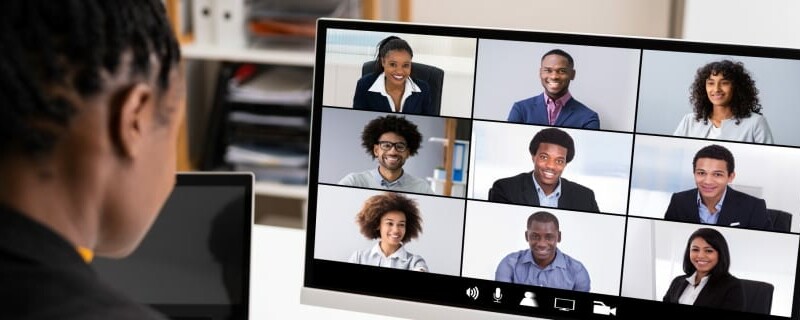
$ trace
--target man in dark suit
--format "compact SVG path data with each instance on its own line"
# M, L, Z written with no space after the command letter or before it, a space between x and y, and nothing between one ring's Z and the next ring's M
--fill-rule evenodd
M735 190L727 185L735 179L734 164L734 157L728 149L718 145L709 145L699 150L693 160L693 168L696 188L673 194L665 214L665 219L669 220L759 229L771 229L772 224L767 212L765 201Z
M600 129L598 114L572 97L568 89L571 80L575 78L574 60L566 51L555 49L544 54L541 60L540 77L544 90L542 94L523 100L514 103L507 120L511 122L579 128Z
M570 136L562 130L555 128L547 128L538 132L530 142L529 149L534 166L533 171L495 181L489 192L489 201L577 210L595 212L600 212L593 191L588 188L560 177L566 166L575 156L574 142Z

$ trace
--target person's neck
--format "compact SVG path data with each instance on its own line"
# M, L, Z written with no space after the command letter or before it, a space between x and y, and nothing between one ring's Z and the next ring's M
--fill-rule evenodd
M711 214L715 214L717 211L716 206L721 200L723 196L721 193L720 195L713 198L708 198L701 196L701 200Z
M381 240L379 246L383 254L388 257L389 256L393 254L398 250L400 246L398 244L397 246L388 244L382 241Z
M708 275L708 273L704 272L696 271L696 274L693 282L695 287L699 285L704 277Z
M395 84L387 79L385 79L385 88L387 92L391 92L394 93L398 92L402 92L406 89L404 84L401 85Z
M558 185L550 185L542 184L542 182L541 182L536 174L534 174L534 178L539 186L541 188L545 195L549 196L550 195L554 192L557 186Z
M42 166L34 160L21 158L8 160L0 162L0 202L10 207L54 232L59 235L76 248L81 247L89 249L94 248L98 237L97 230L100 214L98 210L92 208L93 200L85 182L90 181L91 177L64 174L65 170L61 170L54 165L46 164Z
M535 263L541 268L545 268L551 264L555 259L555 254L554 256L547 260L537 260L534 256L533 259L534 263ZM532 255L534 254L532 253L531 253Z
M379 173L386 181L393 182L401 177L403 173L403 169L401 168L396 170L392 170L379 166Z
M719 106L715 105L712 110L712 114L710 116L711 120L716 127L720 127L722 121L732 118L733 114L731 108L727 106Z

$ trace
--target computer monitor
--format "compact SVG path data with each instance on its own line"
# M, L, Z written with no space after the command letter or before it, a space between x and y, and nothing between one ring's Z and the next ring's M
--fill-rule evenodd
M100 278L138 302L148 304L173 319L247 319L249 301L250 247L253 201L253 175L249 173L187 173L178 173L175 187L152 227L139 246L131 255L121 260L97 258L92 263Z
M415 318L601 318L636 319L665 316L745 317L749 319L800 319L797 294L800 197L800 132L794 122L800 113L793 103L800 100L800 50L614 36L416 24L323 19L317 24L305 270L303 303Z

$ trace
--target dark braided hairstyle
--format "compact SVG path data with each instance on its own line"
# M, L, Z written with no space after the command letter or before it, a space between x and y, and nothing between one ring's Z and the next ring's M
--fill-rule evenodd
M0 159L15 151L30 155L45 155L52 150L60 132L70 126L70 120L79 110L68 100L69 95L83 99L93 97L104 89L103 75L117 75L120 70L129 70L128 78L145 80L156 75L158 91L164 91L169 85L169 73L180 61L179 46L167 20L164 6L161 0L0 0L0 105ZM125 54L130 54L130 65L123 68ZM158 70L154 70L153 57L158 61Z

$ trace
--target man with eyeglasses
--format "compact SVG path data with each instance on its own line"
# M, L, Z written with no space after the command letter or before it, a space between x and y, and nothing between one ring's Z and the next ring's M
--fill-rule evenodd
M566 52L559 49L553 49L544 54L541 60L541 66L539 70L541 82L545 91L539 95L519 101L514 103L508 117L509 122L579 128L600 129L598 114L572 97L568 89L571 80L575 79L574 59Z
M412 176L403 170L403 166L408 158L416 154L421 145L422 137L415 124L402 117L388 115L371 120L362 131L362 145L371 157L378 160L377 168L361 172L351 173L340 180L339 184L344 185L398 191L433 194L430 184L423 179Z
M582 263L559 250L556 245L561 241L561 233L559 229L559 222L556 216L548 212L540 211L528 216L525 238L530 248L508 254L498 265L495 275L495 280L498 281L562 289L586 292L590 291L591 283L588 272Z

